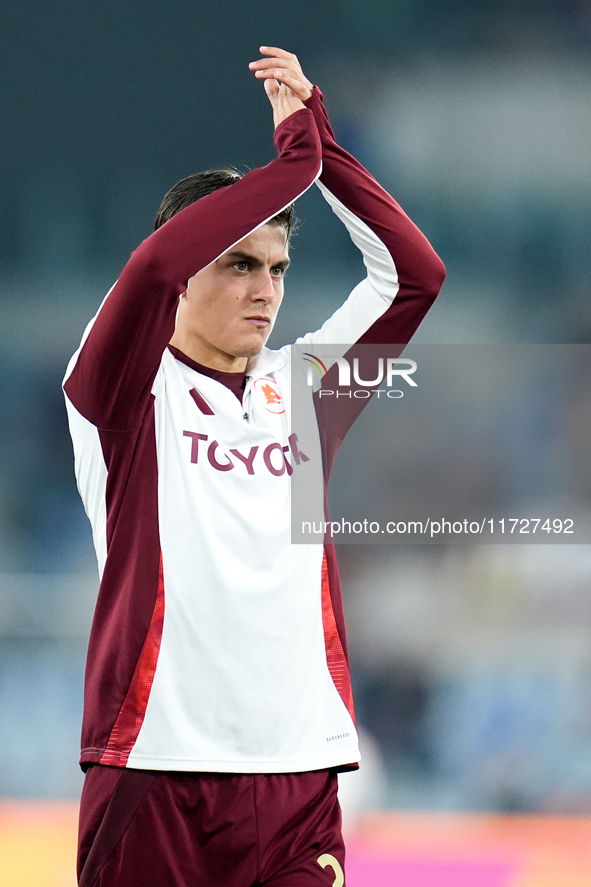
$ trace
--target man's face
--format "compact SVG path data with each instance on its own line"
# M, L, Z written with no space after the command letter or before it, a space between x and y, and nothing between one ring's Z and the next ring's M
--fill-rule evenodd
M189 280L187 291L182 297L173 344L194 360L217 369L237 371L245 368L247 360L260 352L272 329L283 295L285 271L289 263L285 228L275 223L267 223L249 235Z

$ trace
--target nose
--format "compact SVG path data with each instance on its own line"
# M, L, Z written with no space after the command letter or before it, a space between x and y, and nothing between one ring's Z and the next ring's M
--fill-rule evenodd
M268 270L263 270L257 280L257 285L253 287L252 298L253 301L264 301L266 304L274 301L277 296L276 287L275 289L276 280Z

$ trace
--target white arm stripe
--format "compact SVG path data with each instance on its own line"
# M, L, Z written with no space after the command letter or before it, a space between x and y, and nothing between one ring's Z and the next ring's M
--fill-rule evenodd
M367 269L369 280L375 290L386 300L390 303L395 297L399 288L399 282L397 270L392 256L384 244L371 228L335 197L319 180L317 185L324 197L340 220L346 227L353 242L362 253L364 263Z

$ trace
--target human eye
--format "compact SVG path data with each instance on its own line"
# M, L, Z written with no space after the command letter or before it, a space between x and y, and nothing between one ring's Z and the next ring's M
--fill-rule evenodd
M282 277L286 274L286 270L285 266L281 265L277 265L272 268L271 271L272 274L277 277Z
M248 270L250 266L247 260L238 260L232 264L232 267L238 271L243 272Z

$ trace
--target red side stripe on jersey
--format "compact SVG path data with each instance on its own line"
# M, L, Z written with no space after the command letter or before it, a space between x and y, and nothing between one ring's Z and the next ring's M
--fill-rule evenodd
M329 583L327 559L325 550L323 556L321 577L322 581L322 614L325 644L328 668L336 688L354 722L355 718L349 669L340 638L333 609Z
M144 718L156 668L162 636L164 615L164 586L162 554L160 552L158 585L156 599L147 635L127 694L111 733L105 750L99 762L106 765L125 766L139 734Z
M209 405L205 400L201 394L193 387L189 392L191 396L203 414L208 415L214 415L214 412Z

